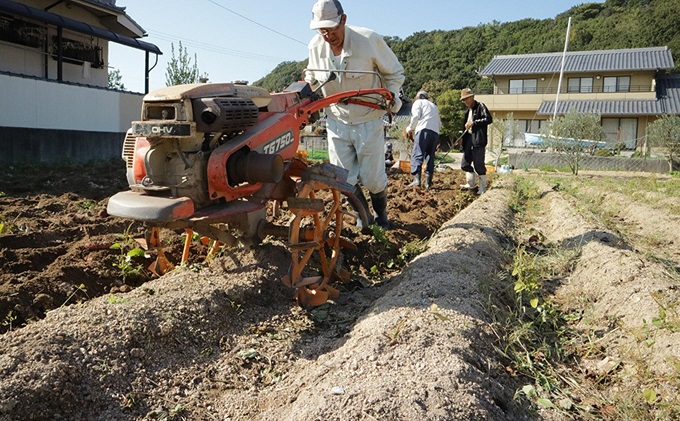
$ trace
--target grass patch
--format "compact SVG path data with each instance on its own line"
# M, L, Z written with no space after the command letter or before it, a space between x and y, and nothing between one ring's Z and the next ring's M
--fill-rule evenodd
M552 419L637 420L661 420L680 419L680 358L674 356L670 365L672 372L663 375L653 374L651 358L658 338L680 330L679 304L660 294L653 296L659 307L658 315L649 320L644 320L641 327L633 329L621 327L618 318L595 318L592 312L595 303L587 296L563 297L565 302L557 302L554 296L556 286L567 281L580 254L580 247L569 249L545 243L539 229L532 227L526 232L516 234L516 238L532 238L525 243L519 240L507 258L510 263L500 275L500 279L482 287L489 298L486 307L497 340L494 346L502 362L523 382L514 395L519 399L527 399L535 410L546 411L546 416ZM533 181L518 177L510 205L517 212L522 212L522 221L531 223L533 213L540 212L540 195ZM553 189L579 195L579 202L598 210L604 203L583 188L584 180L545 177L543 181L553 184ZM600 191L612 191L618 179L602 181L598 179L591 181ZM631 344L613 351L608 345L619 338L635 338ZM626 180L617 188L631 193L638 191ZM665 188L654 180L650 179L648 189Z

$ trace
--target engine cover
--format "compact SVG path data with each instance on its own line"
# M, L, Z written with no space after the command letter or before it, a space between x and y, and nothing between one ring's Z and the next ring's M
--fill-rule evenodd
M217 98L198 98L192 100L193 118L196 123L196 127L197 131L207 133L222 132L228 134L242 131L256 124L258 120L258 108L254 102L248 98L226 97L219 97Z

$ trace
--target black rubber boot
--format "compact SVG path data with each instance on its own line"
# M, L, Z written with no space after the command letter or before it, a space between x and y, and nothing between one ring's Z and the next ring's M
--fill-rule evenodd
M419 187L421 183L421 174L419 173L415 173L417 174L413 174L414 178L412 182L407 186L409 187Z
M429 174L427 174L425 179L424 188L426 189L430 189L432 185L432 181L433 175Z
M366 212L368 219L368 225L374 224L374 218L370 210L368 202L359 183L355 187L354 195L359 199L359 201L364 208ZM360 219L358 219L358 224L361 225ZM362 229L367 227L360 226Z
M391 225L387 217L387 191L386 189L381 192L376 194L370 193L371 201L373 209L376 215L375 222L384 229L386 230L391 228Z

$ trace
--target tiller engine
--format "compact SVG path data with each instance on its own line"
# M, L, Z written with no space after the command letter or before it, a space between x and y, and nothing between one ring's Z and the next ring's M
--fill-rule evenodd
M228 83L191 84L166 87L144 96L141 121L134 121L125 138L122 153L127 169L127 178L130 188L111 197L107 209L109 215L140 221L147 225L146 244L158 253L151 270L160 275L174 267L164 253L160 238L160 228L183 229L187 232L181 263L186 263L194 233L211 240L211 253L224 245L231 246L256 244L268 236L287 238L292 260L291 269L282 282L296 290L296 297L302 306L313 307L339 295L338 290L328 284L333 280L349 278L349 273L341 267L341 249L355 245L342 235L345 216L360 220L363 227L368 225L368 211L354 194L354 187L346 183L347 171L328 163L311 164L298 153L301 129L316 120L319 110L334 103L345 101L388 110L393 95L383 88L340 93L321 99L306 82L296 82L280 93L270 93L258 87ZM316 256L321 274L303 277L303 269ZM272 221L282 208L292 214L288 225L277 225ZM343 194L353 209L349 212L343 208Z

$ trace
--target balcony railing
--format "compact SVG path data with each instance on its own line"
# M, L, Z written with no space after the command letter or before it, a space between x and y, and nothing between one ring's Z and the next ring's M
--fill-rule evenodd
M571 89L568 87L562 87L560 93L576 94L581 93L585 94L600 93L631 93L654 92L654 89L649 85L631 85L626 88L620 87L617 91L609 87L592 87L586 89L582 88L579 90ZM557 87L543 87L545 88L526 89L514 91L502 92L500 90L496 91L492 88L478 89L476 93L478 94L493 95L491 94L506 95L537 94L557 94Z

